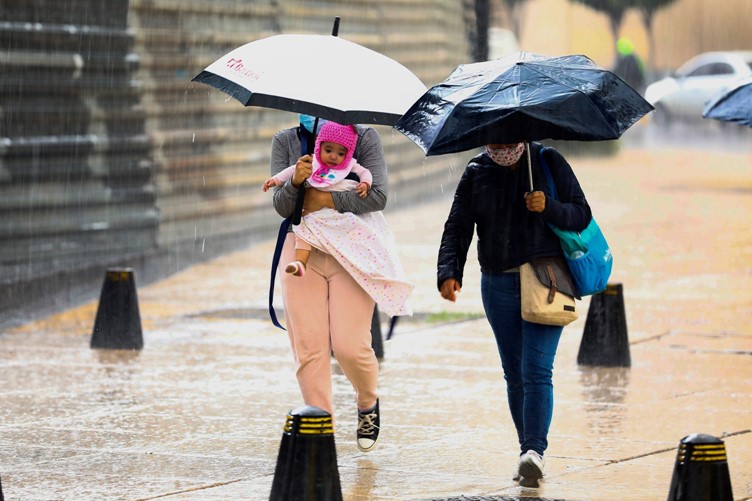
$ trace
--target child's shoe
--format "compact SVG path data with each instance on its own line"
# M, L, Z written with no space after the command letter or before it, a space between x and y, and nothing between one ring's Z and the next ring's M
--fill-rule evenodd
M285 269L285 272L294 276L300 277L304 276L306 268L305 264L300 261L295 261L288 264Z

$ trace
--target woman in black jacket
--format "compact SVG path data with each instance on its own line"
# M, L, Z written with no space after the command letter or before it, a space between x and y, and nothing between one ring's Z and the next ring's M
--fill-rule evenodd
M553 408L552 368L562 328L523 321L521 317L519 266L537 257L561 256L562 252L558 237L547 226L550 222L563 229L580 231L586 228L591 218L591 211L573 171L562 155L553 148L545 148L545 159L555 183L558 199L551 199L545 174L540 165L541 145L533 142L530 149L534 190L530 192L525 143L487 145L484 151L469 162L456 189L454 199L443 233L438 257L437 284L443 298L454 302L461 287L468 249L476 231L478 256L481 272L481 290L485 312L495 336L507 386L508 403L518 435L521 453L514 479L533 487L544 474L544 455Z

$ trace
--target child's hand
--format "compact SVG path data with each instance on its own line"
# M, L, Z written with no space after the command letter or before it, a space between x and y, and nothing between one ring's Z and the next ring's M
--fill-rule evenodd
M274 178L267 178L269 179L265 180L262 186L262 190L265 192L276 185Z
M368 195L369 185L363 181L356 186L356 191L361 198L365 198Z

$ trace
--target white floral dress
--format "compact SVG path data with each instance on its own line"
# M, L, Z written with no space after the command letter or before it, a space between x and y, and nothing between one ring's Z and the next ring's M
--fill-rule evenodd
M373 212L361 214L341 213L329 207L302 216L300 225L292 226L295 234L316 248L333 256L377 304L380 310L390 316L412 315L412 308L409 301L409 296L414 288L414 284L408 281L397 253L394 236L382 212ZM354 183L354 181L347 180L337 183L336 191L342 189L346 183Z

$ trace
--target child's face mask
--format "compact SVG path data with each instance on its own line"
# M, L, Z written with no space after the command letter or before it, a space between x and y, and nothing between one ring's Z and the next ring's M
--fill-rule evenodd
M491 145L486 145L486 151L490 158L496 163L501 166L509 167L517 163L521 157L524 151L524 143L522 143L499 145L493 145L498 147L492 149Z

